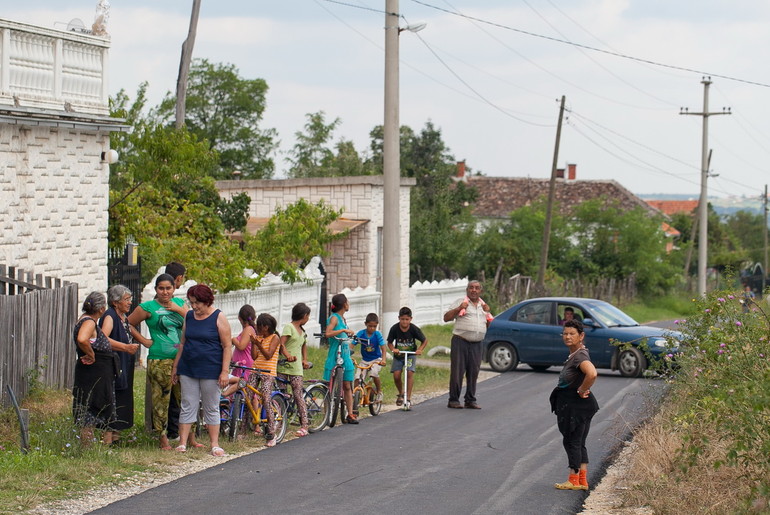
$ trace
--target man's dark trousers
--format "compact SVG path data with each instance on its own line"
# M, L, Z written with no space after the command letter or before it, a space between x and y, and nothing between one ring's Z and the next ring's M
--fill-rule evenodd
M459 402L460 395L462 390L463 377L465 377L466 383L466 392L464 398L466 404L476 402L476 385L479 373L481 362L481 342L470 342L454 334L451 340L451 361L449 395L449 402Z

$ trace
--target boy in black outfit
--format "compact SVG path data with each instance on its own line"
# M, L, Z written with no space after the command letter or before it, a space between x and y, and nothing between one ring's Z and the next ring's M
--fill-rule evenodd
M391 370L398 393L396 401L397 406L403 405L404 401L403 383L402 372L404 368L405 360L403 355L399 356L401 351L408 351L415 352L415 355L409 357L407 365L407 383L406 402L407 409L411 409L411 396L416 366L416 356L421 355L428 342L424 334L419 327L411 323L412 317L412 310L407 307L402 307L399 311L399 323L392 326L387 337L388 347L394 357ZM421 343L418 349L417 340Z

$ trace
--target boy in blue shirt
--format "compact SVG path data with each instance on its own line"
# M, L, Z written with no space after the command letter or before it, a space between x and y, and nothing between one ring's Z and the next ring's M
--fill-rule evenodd
M387 348L386 343L381 333L377 328L379 322L377 314L370 313L366 316L365 323L366 328L357 333L356 337L361 340L361 354L362 360L358 365L367 366L371 364L370 375L373 379L377 390L377 401L382 399L381 381L379 377L379 373L382 367L386 365ZM356 384L360 383L363 379L365 370L357 367L356 374Z

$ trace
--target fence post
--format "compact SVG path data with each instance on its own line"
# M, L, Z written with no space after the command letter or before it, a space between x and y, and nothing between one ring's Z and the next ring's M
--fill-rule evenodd
M21 447L22 453L26 454L29 449L29 410L20 408L11 385L6 385L9 396L17 414L20 426L21 440Z

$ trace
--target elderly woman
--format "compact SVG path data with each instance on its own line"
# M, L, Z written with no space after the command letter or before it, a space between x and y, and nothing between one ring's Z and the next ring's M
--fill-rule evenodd
M557 414L557 425L563 437L563 445L567 454L570 473L567 481L563 483L555 483L555 488L565 490L588 490L587 473L588 458L586 443L592 418L599 408L596 400L590 390L597 377L596 369L590 360L589 353L583 343L585 335L582 323L574 319L565 322L562 334L564 342L570 353L559 376L559 381L550 398L552 411Z
M109 444L113 440L110 426L116 419L114 384L116 366L110 342L96 322L106 310L106 300L101 292L92 292L86 298L82 307L83 313L76 323L73 332L73 338L76 344L77 358L73 389L73 420L81 429L80 437L82 446L88 446L94 441L94 427L104 431L104 442Z
M138 341L147 346L151 345L151 340L146 339L134 328L128 323L127 314L131 307L132 299L132 293L125 285L114 285L107 291L107 299L109 307L99 321L99 325L108 338L119 360L120 366L119 374L115 379L115 396L117 419L109 426L112 430L112 440L108 443L116 444L119 440L119 431L127 429L133 426L134 414L133 386L136 352L140 346L133 341Z
M225 452L218 444L220 417L219 408L220 390L228 386L229 374L229 366L232 354L231 329L226 317L220 310L213 307L214 296L212 290L204 284L199 284L188 289L187 295L191 308L185 318L180 345L172 369L172 381L181 383L182 394L179 430L181 442L185 442L190 432L192 424L196 421L199 402L202 406L213 456L224 456ZM186 446L182 443L175 450L179 452L186 452Z

